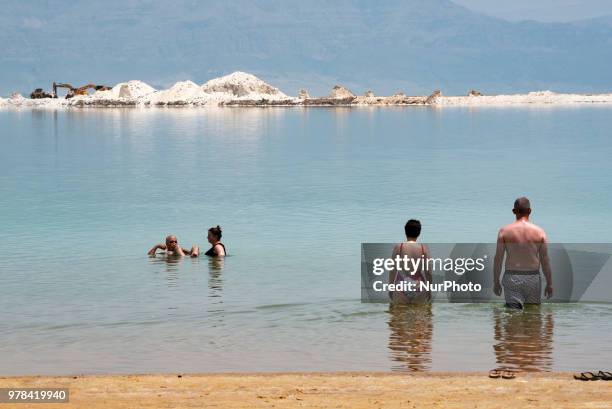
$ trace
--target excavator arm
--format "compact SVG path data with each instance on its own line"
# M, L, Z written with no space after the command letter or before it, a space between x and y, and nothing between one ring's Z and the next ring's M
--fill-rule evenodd
M69 90L68 96L69 95L74 92L74 88L75 89L71 84L63 83L59 83L53 82L53 94L54 98L57 98L57 88L68 88Z
M68 99L73 97L77 95L88 95L88 89L103 90L108 90L112 88L102 85L98 85L90 83L81 87L75 88L71 84L65 83L57 83L53 82L53 95L57 98L57 88L66 88L70 90L66 96L67 100Z

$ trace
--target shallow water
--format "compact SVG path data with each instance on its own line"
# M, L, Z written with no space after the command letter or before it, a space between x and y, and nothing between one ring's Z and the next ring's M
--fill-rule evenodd
M512 200L523 193L532 199L535 219L555 242L610 242L612 198L610 124L610 107L571 108L437 109L411 108L296 109L192 109L29 111L0 111L0 224L4 233L0 257L0 374L116 373L162 371L414 370L486 370L504 366L529 370L574 370L612 367L612 346L601 339L612 331L612 306L605 304L551 304L514 314L494 304L436 304L429 309L390 309L386 304L360 304L360 243L401 241L404 220L415 216L424 223L423 242L493 242L499 226L510 221ZM219 265L205 258L179 260L146 257L146 250L173 232L185 248L196 242L206 248L205 229L219 223L224 229L224 241L231 256Z

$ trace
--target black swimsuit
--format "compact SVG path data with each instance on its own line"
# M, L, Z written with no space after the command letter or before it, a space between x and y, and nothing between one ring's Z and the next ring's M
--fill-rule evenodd
M217 251L216 253L215 247L216 245L220 245L223 247L224 251L224 252L227 256L227 252L223 243L219 242L210 248L205 254L207 256L214 257L218 256Z

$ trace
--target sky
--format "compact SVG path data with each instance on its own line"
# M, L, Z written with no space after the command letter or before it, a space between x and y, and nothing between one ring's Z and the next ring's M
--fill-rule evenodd
M512 0L508 1L486 0L452 0L456 3L474 10L496 17L512 21L527 20L533 20L545 22L564 22L599 17L606 15L612 15L612 0Z

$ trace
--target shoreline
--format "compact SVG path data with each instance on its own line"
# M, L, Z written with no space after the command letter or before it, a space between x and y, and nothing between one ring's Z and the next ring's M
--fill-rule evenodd
M438 101L430 102L424 102L425 97L415 97L407 102L357 102L335 101L324 97L321 102L316 100L298 101L247 100L233 100L216 103L203 103L181 102L158 104L140 103L136 101L104 100L76 100L68 104L62 100L34 100L28 99L16 102L0 98L0 110L38 109L43 110L63 110L97 108L118 109L116 108L153 110L174 109L259 108L315 109L320 108L387 108L410 107L437 108L516 108L535 107L539 108L560 107L603 107L612 106L612 94L600 94L602 98L591 100L582 99L583 95L576 99L563 100L569 94L557 94L559 100L551 100L539 98L530 98L521 94L511 95L512 101L498 100L500 96L465 97L455 96L440 97Z
M587 382L574 380L571 373L559 372L518 373L514 380L490 379L487 373L471 372L392 373L388 372L277 372L271 373L151 374L123 375L34 376L0 377L0 387L31 388L69 388L70 403L56 404L57 407L90 408L179 407L279 407L288 408L301 407L376 408L429 408L438 407L461 408L507 408L509 403L519 401L521 407L536 408L608 408L612 399L612 382L601 381ZM19 408L28 407L22 403L2 404L2 406Z
M57 93L54 82L53 93L45 93L42 87L34 90L28 99L18 93L13 93L9 98L0 98L0 108L28 108L59 109L93 107L100 108L115 108L120 107L137 108L214 107L365 107L430 106L435 107L458 106L474 107L537 106L563 105L567 106L612 104L612 93L558 93L550 91L536 91L523 94L509 94L487 95L473 89L463 96L446 96L439 90L435 90L429 95L406 95L402 90L390 96L376 96L370 89L362 95L358 95L341 85L334 85L329 95L312 97L306 90L301 88L297 96L291 96L251 74L237 71L231 74L210 80L201 86L191 81L180 81L166 89L157 89L140 80L132 80L114 85L114 87L89 85L79 88L73 88L67 84L61 85L70 87L70 94L65 98ZM96 87L96 91L90 94L87 92L90 87Z

